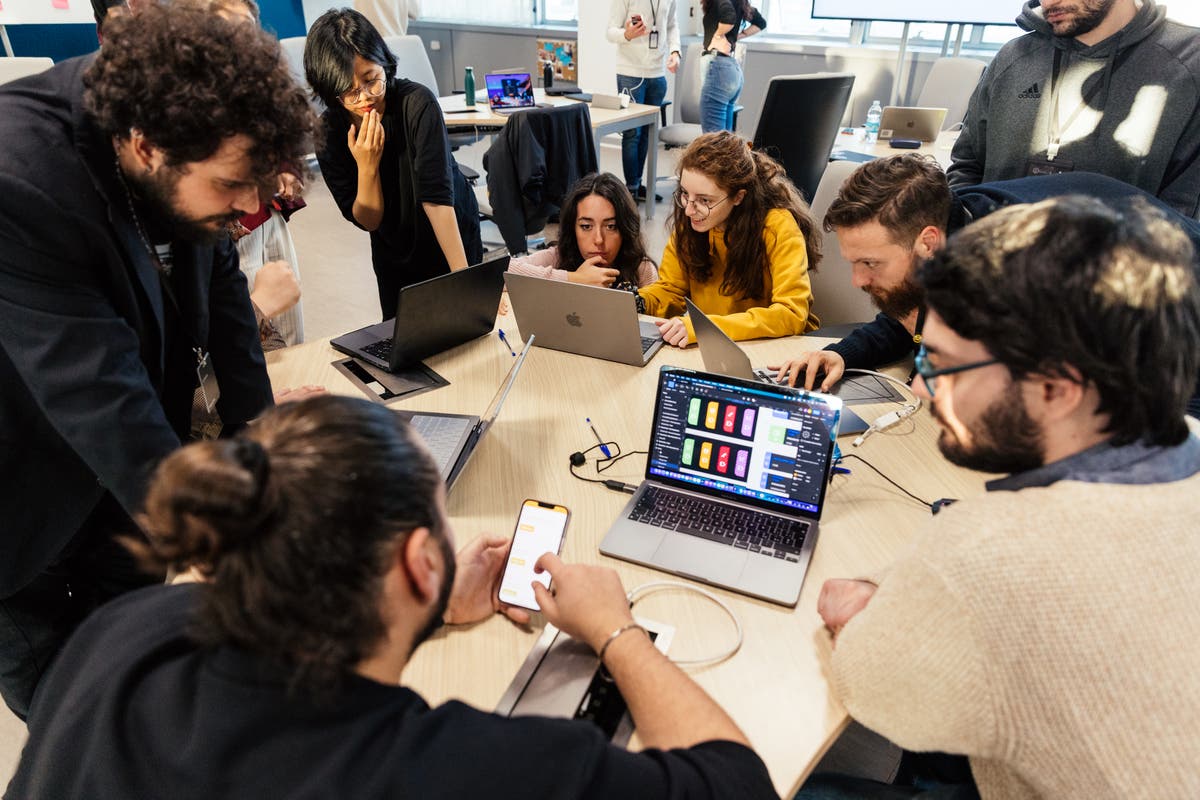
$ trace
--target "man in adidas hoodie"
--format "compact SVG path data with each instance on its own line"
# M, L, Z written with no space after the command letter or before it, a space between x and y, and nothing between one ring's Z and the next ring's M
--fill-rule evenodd
M1150 0L1027 0L1017 23L1030 32L1006 44L988 67L972 97L948 175L953 188L1038 174L1083 171L1102 173L1152 193L1187 217L1197 218L1200 202L1200 30L1167 20L1165 9Z
M667 89L666 71L675 72L680 62L680 36L678 28L676 0L611 0L607 34L608 40L617 44L617 87L619 92L629 91L632 102L655 106L663 105ZM646 190L642 185L642 175L650 141L648 129L642 127L622 132L622 160L625 183L636 200L644 199Z

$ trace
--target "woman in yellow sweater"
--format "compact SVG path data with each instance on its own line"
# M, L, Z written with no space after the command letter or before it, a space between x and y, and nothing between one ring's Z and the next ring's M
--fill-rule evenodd
M664 341L680 348L695 341L691 321L682 316L688 297L733 339L771 338L798 334L817 329L819 322L810 312L812 298L808 272L820 260L820 234L806 204L780 164L764 154L752 151L747 142L729 131L700 135L687 149L680 160L673 233L665 249L657 282L640 290L647 314L670 318L658 324Z

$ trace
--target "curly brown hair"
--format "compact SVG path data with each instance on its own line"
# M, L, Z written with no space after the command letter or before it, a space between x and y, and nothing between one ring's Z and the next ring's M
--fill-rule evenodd
M634 199L622 180L609 173L591 173L578 180L564 200L560 216L559 240L557 246L557 268L574 272L583 262L575 229L579 203L590 195L597 195L612 204L616 215L616 224L622 238L621 245L614 263L609 266L620 271L620 281L636 284L639 267L648 257L642 237L640 220Z
M745 189L744 201L734 207L725 224L726 263L721 294L744 299L759 298L765 296L765 281L770 268L763 235L767 213L776 208L789 210L804 237L809 271L815 271L821 259L821 234L806 203L779 163L762 152L752 150L748 142L732 132L720 131L700 136L691 143L680 159L677 174L690 170L707 176L731 196ZM673 222L674 236L680 260L692 280L702 283L711 279L713 264L708 232L697 232L692 229L685 210L676 203Z
M256 27L228 20L194 4L168 8L152 5L136 14L120 15L104 23L105 44L84 76L84 106L103 132L124 139L135 129L164 151L170 167L202 161L212 156L226 139L242 133L252 141L249 154L257 177L264 184L286 164L296 164L313 149L316 120L304 93L291 76L277 40Z
M437 466L406 422L385 407L357 398L325 396L273 408L239 438L195 443L176 451L159 465L148 490L141 522L149 541L125 541L142 563L155 568L196 569L210 580L201 585L202 600L192 635L206 646L233 645L284 666L292 676L291 688L309 691L318 699L332 697L356 665L376 649L386 631L380 608L383 578L387 567L412 530L426 526L454 564L437 498L442 479Z

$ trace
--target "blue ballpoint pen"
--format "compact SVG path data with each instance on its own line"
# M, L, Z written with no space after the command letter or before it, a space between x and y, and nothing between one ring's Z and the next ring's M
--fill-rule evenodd
M612 455L610 450L598 433L589 416L585 420L595 437L603 454L607 458L611 458Z
M509 349L513 357L517 356L517 352L514 350L509 342L503 329L497 329L498 335L503 344Z

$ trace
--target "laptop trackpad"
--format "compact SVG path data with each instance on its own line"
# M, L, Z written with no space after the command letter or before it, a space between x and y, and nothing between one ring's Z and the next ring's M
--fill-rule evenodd
M667 534L654 556L653 562L668 570L692 576L710 582L727 586L736 586L750 554L728 545L719 544L681 533Z

